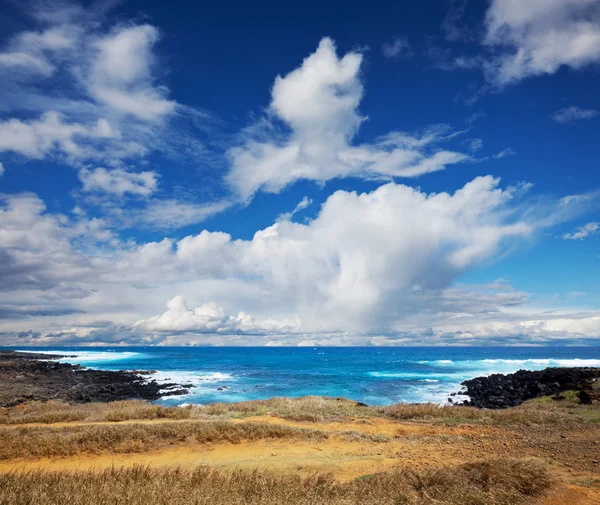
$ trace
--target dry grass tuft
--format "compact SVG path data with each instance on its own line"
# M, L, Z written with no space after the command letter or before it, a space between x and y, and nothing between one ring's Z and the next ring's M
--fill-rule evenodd
M327 434L321 431L258 423L235 424L225 421L185 421L177 423L133 424L95 424L78 426L52 427L8 427L0 428L0 459L70 456L81 453L95 454L104 453L138 453L161 448L172 444L191 443L201 444L222 442L237 443L246 440L251 441L269 439L309 439L320 440L327 438Z
M357 406L357 402L349 399L312 396L298 398L278 397L265 400L246 401L234 403L216 403L198 407L193 414L197 416L239 418L269 414L294 421L320 422L337 421L352 417L368 417L376 415L377 409L372 407L363 407Z
M480 424L571 425L579 423L600 423L600 404L581 405L574 399L557 402L546 398L527 402L518 407L504 410L490 410L465 407L441 407L435 404L399 404L381 407L358 405L355 401L339 398L309 396L300 398L290 398L280 397L267 400L247 401L235 403L220 403L182 407L164 407L140 400L120 401L109 403L95 403L80 405L71 405L62 401L34 402L7 409L0 409L0 424L16 424L39 423L48 424L74 422L110 422L165 419L179 420L194 419L213 420L236 419L254 416L270 415L294 421L317 422L341 421L374 417L381 417L394 420L452 424L465 423Z
M501 410L492 410L469 407L442 407L432 404L398 404L379 408L379 415L390 419L448 423L452 424L469 423L493 425L501 424L523 424L528 425L559 424L571 424L582 420L582 419L569 414L562 408L556 408L552 405L523 405L509 409Z
M259 471L221 471L206 467L200 467L192 471L177 469L154 469L139 467L80 473L54 472L16 472L0 475L0 505L55 505L67 503L71 505L141 505L153 504L176 505L281 505L285 504L304 505L511 505L524 504L540 496L553 487L553 480L543 465L535 460L505 460L486 461L422 471L402 469L375 474L342 484L329 475L314 475L305 479L294 475L280 475Z
M449 406L441 407L436 404L398 404L387 406L360 406L354 401L341 398L317 397L310 396L301 398L275 398L267 400L242 402L230 404L220 403L194 407L190 412L191 417L210 418L238 418L268 414L294 421L324 422L375 417L381 417L394 420L452 424L466 423L485 424L517 424L534 425L553 424L572 425L576 423L600 422L600 409L598 405L585 406L568 401L560 402L549 401L543 402L528 402L518 407L502 410L491 410L468 407Z
M55 401L41 402L37 401L27 403L11 408L0 410L0 424L15 424L38 423L48 424L83 421L90 422L99 422L103 421L112 422L131 420L172 419L189 419L191 408L164 407L141 400L129 400L104 403L70 404L61 400Z

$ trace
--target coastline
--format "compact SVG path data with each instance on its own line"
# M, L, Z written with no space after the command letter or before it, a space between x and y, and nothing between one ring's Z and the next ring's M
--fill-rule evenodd
M0 409L0 500L13 492L11 505L34 502L49 505L68 503L67 497L76 495L87 504L123 503L120 490L129 489L128 504L165 503L188 505L190 492L197 493L197 502L218 505L229 503L289 503L291 481L298 494L292 503L335 504L331 493L344 493L342 503L364 503L365 492L378 504L406 503L462 505L468 503L552 505L600 505L600 486L596 485L600 464L600 401L585 404L573 390L557 398L552 385L547 388L539 379L546 371L526 373L528 382L550 394L515 407L490 409L461 406L442 408L434 404L365 405L345 398L307 397L168 407L150 403L164 385L155 383L152 389L137 390L140 381L152 384L147 375L86 369L50 360L48 355L21 357L0 353L0 386L21 387L26 383L38 386L46 397L28 399L14 406ZM100 387L102 402L66 401L49 390L51 381L66 377L127 381L117 394L148 394L149 399L109 401L116 394L105 381ZM475 378L480 394L490 383L497 388L515 388L514 376ZM588 382L588 372L598 374L599 369L587 369L581 383L573 379L573 369L560 369L564 387L597 386ZM249 489L262 489L267 482L273 502L245 502ZM6 378L9 371L32 374L25 383L20 377ZM320 498L303 502L301 498L316 487ZM438 498L429 502L420 494L424 488ZM61 393L84 387L79 385L63 387ZM148 486L149 481L167 483L157 487ZM44 382L36 379L45 374L53 380ZM207 482L201 490L190 482ZM47 501L31 501L41 495L49 497ZM113 396L104 398L105 387Z
M11 407L30 401L62 400L73 403L105 402L131 399L156 400L164 396L186 394L190 391L183 385L172 383L160 383L149 378L144 371L129 372L125 371L108 371L91 369L78 365L57 362L58 359L68 357L64 355L8 351L0 351L0 407Z
M209 347L91 347L63 346L13 349L72 356L58 362L82 365L94 370L157 370L155 374L143 376L159 383L176 383L186 385L189 394L162 397L154 401L163 406L181 406L187 404L233 403L242 401L263 400L276 397L327 396L349 398L370 405L392 405L398 403L423 403L448 404L449 394L461 391L463 381L498 373L509 374L521 369L536 371L549 367L600 367L600 347L583 351L578 348L542 348L529 347L516 349L460 347L456 348L352 347L283 348ZM461 397L453 396L452 401L460 401Z
M32 352L0 351L0 407L10 407L29 401L62 400L73 403L105 402L138 399L152 401L165 397L187 395L194 384L181 384L163 381L159 382L155 379L156 370L99 370L85 367L78 364L58 363L58 359L74 357L69 355ZM502 409L517 406L527 400L553 395L558 401L562 392L574 391L588 402L598 398L596 379L600 378L600 368L588 367L564 367L530 371L522 370L509 374L495 374L470 378L460 383L463 389L448 394L447 404L453 406L468 406L480 408ZM227 390L228 386L220 386L217 390Z

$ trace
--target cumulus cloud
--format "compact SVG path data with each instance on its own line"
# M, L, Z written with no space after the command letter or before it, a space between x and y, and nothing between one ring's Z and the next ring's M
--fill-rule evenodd
M500 52L499 56L488 62L485 69L488 79L499 86L517 82L527 77L555 73L560 67L564 66L574 69L580 69L600 61L600 4L598 0L532 0L525 2L514 0L492 0L485 16L486 35L483 42L488 47Z
M203 153L202 144L192 132L199 133L195 125L210 124L209 114L179 104L169 97L169 88L160 82L161 68L155 49L161 35L155 26L130 22L114 23L108 16L110 2L83 8L73 3L26 3L29 22L36 28L19 32L10 39L0 56L0 76L4 84L0 89L0 109L3 113L0 138L5 140L0 149L16 152L27 158L40 158L62 154L60 160L79 167L90 161L106 166L123 168L129 160L138 160L152 152L159 151L175 158L184 154L197 160Z
M84 125L74 122L66 122L63 114L55 111L50 111L42 114L39 119L24 121L13 119L0 122L0 152L5 151L15 152L31 158L40 159L47 155L55 153L65 156L69 160L73 161L88 158L93 158L97 153L94 149L92 142L111 137L110 125L104 120L99 120L91 125Z
M132 195L145 196L149 196L156 190L157 182L157 176L156 172L148 171L137 173L128 172L122 169L116 169L110 170L101 167L91 170L85 169L79 170L79 177L82 183L84 191L100 191L122 196L127 193Z
M581 240L597 233L600 231L600 223L596 222L590 222L582 226L577 228L576 232L564 234L563 237L564 239L573 240Z
M413 177L443 169L448 165L469 159L464 153L440 149L438 145L449 137L447 128L432 128L419 135L412 135L400 132L391 132L374 143L353 145L352 141L365 118L357 111L364 92L360 77L362 54L351 51L339 59L332 39L323 38L315 52L306 58L300 67L283 77L277 76L273 87L270 112L274 119L285 122L291 133L274 134L278 127L271 121L256 135L246 138L243 146L231 148L228 153L232 166L226 180L241 200L248 200L259 190L276 193L295 181L303 179L323 182L340 177L390 178L399 177Z
M568 343L589 343L598 338L600 326L600 316L597 312L593 313L564 313L548 311L543 311L536 314L508 313L501 313L489 314L479 320L473 321L463 318L455 322L448 321L435 328L439 339L443 341L468 345L474 343L522 344L526 343L530 345L549 344L564 341Z
M174 228L196 223L230 205L224 201L181 201L175 198L164 199L157 195L159 175L156 169L135 169L140 164L147 166L151 155L159 153L176 163L195 163L210 158L196 134L210 121L210 116L169 99L170 91L159 79L162 69L155 49L161 38L156 26L128 21L115 22L109 16L113 3L98 3L84 8L71 2L49 3L26 3L29 29L14 34L0 50L0 74L3 84L0 88L0 152L17 153L18 161L34 159L68 164L77 169L82 188L73 192L80 211L103 216L114 228L139 227L157 229Z
M599 112L593 109L583 109L575 106L571 106L559 110L555 112L552 116L553 120L559 123L567 124L571 124L576 122L582 120L592 119L597 116Z
M454 194L427 195L403 185L387 184L368 194L336 192L324 204L318 217L306 225L288 222L280 222L256 234L251 243L247 244L242 264L246 265L286 297L292 296L307 309L340 321L352 314L354 319L366 318L374 320L395 315L400 308L394 305L397 297L416 287L438 289L449 284L460 272L496 251L504 239L527 235L532 231L526 223L500 223L492 210L500 207L510 199L508 194L496 188L498 181L490 177L476 179Z
M96 54L87 78L87 84L91 95L101 102L118 111L136 116L144 120L154 120L174 111L176 103L165 98L168 91L165 87L157 87L153 85L151 71L154 60L154 56L151 50L160 37L158 31L154 26L144 25L121 28L106 36L98 38L93 44Z
M28 332L77 339L73 328L88 328L84 341L90 334L111 343L111 329L136 341L183 342L184 336L175 341L170 336L185 332L187 341L214 342L219 335L236 334L255 335L253 342L261 335L289 334L288 343L315 338L335 344L343 334L347 343L367 342L375 335L405 336L414 340L424 338L420 332L433 325L433 337L440 337L444 320L466 313L475 321L486 322L489 314L527 303L526 295L499 288L493 294L470 294L452 285L461 274L529 239L537 231L564 221L589 207L592 197L574 196L537 209L522 200L525 194L517 188L500 188L498 179L480 176L453 193L428 194L405 185L388 183L369 193L338 191L330 196L313 219L299 224L284 216L246 240L232 238L228 233L205 230L182 238L137 244L119 241L102 220L49 213L40 199L32 194L3 196L0 214L1 253L0 311L7 316L0 321L0 332ZM163 315L163 303L179 295Z
M40 77L48 79L54 76L70 79L74 86L84 86L92 100L114 112L133 115L142 120L156 120L175 111L176 102L167 99L168 89L158 84L152 72L155 62L152 46L159 41L159 31L149 24L117 26L107 32L101 28L102 14L91 9L84 10L73 4L68 12L60 6L43 5L31 6L31 14L37 21L41 29L21 32L9 40L6 50L0 53L0 72L3 68L13 73L7 75L8 89L15 78L21 85L36 86ZM64 78L61 87L65 84Z
M364 57L355 50L339 57L332 40L325 38L297 69L275 79L267 114L240 134L237 145L227 151L230 199L205 201L159 196L159 175L148 155L155 150L199 153L203 148L174 126L188 110L170 98L169 90L160 82L160 64L155 51L161 35L152 25L129 22L114 25L96 11L65 6L34 13L35 30L23 32L10 39L0 55L0 111L9 112L0 123L0 149L28 158L61 160L75 166L82 186L72 193L78 205L71 214L51 212L39 197L29 193L0 196L0 338L3 343L72 344L115 343L168 344L186 343L277 344L392 344L401 342L496 341L503 335L567 338L572 320L575 336L593 337L597 313L555 314L533 310L528 296L500 282L475 288L455 285L463 274L535 238L535 234L597 207L598 194L574 195L557 200L526 201L527 183L504 187L496 177L477 177L455 191L431 193L399 183L400 178L416 177L462 161L484 161L445 147L460 134L441 124L410 133L393 131L367 143L355 140L365 117L358 111L364 92L360 74ZM324 183L345 176L386 182L371 192L337 191L300 223L293 219L312 203L308 197L250 238L236 238L225 232L205 230L146 242L126 237L125 228L168 230L194 224L237 203L249 201L258 191L277 193L300 179ZM475 153L481 146L480 139L470 139L467 150ZM492 157L501 158L515 153L508 149ZM135 161L144 161L145 170L135 169Z
M180 296L176 296L167 303L167 311L158 316L137 322L132 326L150 331L168 332L221 333L231 334L240 333L289 333L299 329L301 323L299 319L291 320L271 320L257 321L250 315L240 311L237 316L226 315L224 309L212 302L207 302L193 309L189 309L184 298Z

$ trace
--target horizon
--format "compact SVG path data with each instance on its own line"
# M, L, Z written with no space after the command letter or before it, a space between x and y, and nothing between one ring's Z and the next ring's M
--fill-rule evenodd
M404 348L417 349L444 348L444 347L460 349L500 349L521 348L544 349L592 348L600 347L596 344L559 344L555 345L543 344L513 344L491 345L472 345L441 344L423 345L418 344L374 345L370 344L362 345L274 345L267 346L263 345L245 345L193 344L175 345L153 344L136 345L126 344L87 344L78 345L22 345L0 346L0 350L20 351L27 352L31 349L40 349L51 350L56 347L61 350L68 349L85 349L91 352L95 349L103 349L107 350L129 348L135 349L150 348L165 349L174 348L215 348L224 349L229 348L242 349L246 348L259 349L325 349L348 348L391 349L400 349Z
M0 13L0 348L104 347L564 347L598 346L600 335L600 142L600 97L600 10L598 1L515 4L509 0L438 0L428 5L335 6L294 2L170 7L157 2L32 0L3 4Z

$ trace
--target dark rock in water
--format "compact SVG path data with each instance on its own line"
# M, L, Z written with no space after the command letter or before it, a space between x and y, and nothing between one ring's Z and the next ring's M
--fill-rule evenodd
M520 370L513 374L496 374L485 377L480 377L468 380L462 383L466 390L463 394L469 396L470 400L463 402L462 405L484 408L497 409L516 406L527 400L543 396L558 395L562 392L573 390L579 391L587 398L585 391L589 389L592 382L600 376L600 368L547 368L540 371L532 371Z
M48 361L66 356L5 351L0 351L0 406L5 407L14 406L24 402L34 400L43 401L59 399L74 403L103 402L131 399L155 400L163 396L187 394L188 390L177 384L159 384L155 381L149 381L132 372L92 370L80 366Z
M222 386L216 389L219 391L222 391L229 388L227 387L229 386Z

